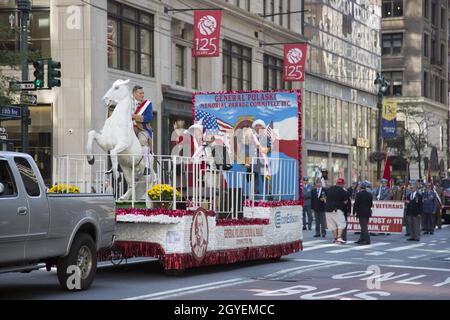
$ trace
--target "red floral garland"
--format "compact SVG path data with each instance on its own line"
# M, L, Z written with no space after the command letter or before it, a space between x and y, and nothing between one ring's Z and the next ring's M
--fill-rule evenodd
M165 254L164 249L158 243L153 243L126 241L117 241L114 246L114 249L122 252L123 256L127 258L138 257L155 257L159 259L164 259L164 268L167 270L181 270L194 267L206 266L210 265L229 264L244 261L270 259L274 259L302 250L303 246L301 240L288 243L256 247L249 247L236 249L212 251L207 253L204 259L200 262L195 259L190 253L172 254ZM103 255L104 259L109 255Z
M216 226L236 226L255 225L268 225L269 223L269 219L251 218L243 218L241 219L216 219Z
M170 217L176 217L191 216L195 214L195 211L177 209L179 210L173 210L158 208L154 209L132 208L116 208L116 217L122 215L139 215L149 217L151 216L166 215ZM214 211L206 211L207 216L214 217L216 215Z
M245 207L271 207L292 206L299 206L303 205L303 200L292 200L272 201L257 201L247 200L243 203Z

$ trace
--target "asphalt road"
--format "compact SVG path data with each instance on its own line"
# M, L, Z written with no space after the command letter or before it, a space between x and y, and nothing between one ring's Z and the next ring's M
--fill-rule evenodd
M417 300L450 299L450 226L446 225L442 230L437 230L434 235L423 235L420 242L408 242L403 235L395 234L372 237L372 244L368 246L358 246L352 243L359 237L350 232L348 245L333 245L329 235L325 238L312 238L312 231L304 231L304 251L284 257L277 262L261 261L209 267L187 270L184 275L178 277L165 275L157 260L148 259L143 261L133 260L126 265L112 266L109 262L100 266L94 283L88 291L80 292L63 292L57 283L56 270L49 271L40 270L25 274L20 273L0 274L0 299L48 299L52 300L67 299L181 299L185 300L216 299L250 300L301 299L412 299Z

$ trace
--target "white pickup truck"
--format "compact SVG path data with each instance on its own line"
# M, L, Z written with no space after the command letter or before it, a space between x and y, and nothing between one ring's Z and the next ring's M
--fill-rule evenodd
M47 270L56 264L58 279L61 286L67 290L85 290L92 284L97 268L97 251L111 246L114 242L115 220L115 203L113 195L81 194L53 194L48 192L38 169L32 157L26 154L9 152L0 152L0 273L9 272L28 272L39 268L46 264Z

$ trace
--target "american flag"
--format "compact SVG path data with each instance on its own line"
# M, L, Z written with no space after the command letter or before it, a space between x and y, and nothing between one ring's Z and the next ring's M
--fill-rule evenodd
M213 115L207 112L200 110L196 110L196 121L202 121L204 128L208 133L215 134L220 134L218 133L223 132L225 133L229 130L233 128L230 124L227 123Z
M273 122L272 120L266 130L267 134L270 138L273 141L279 138L277 134L273 129Z

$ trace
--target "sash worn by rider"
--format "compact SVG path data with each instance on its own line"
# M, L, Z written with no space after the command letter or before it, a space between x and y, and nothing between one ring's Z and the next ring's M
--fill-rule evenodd
M134 125L134 127L140 129L138 130L143 130L147 131L151 139L152 137L152 132L151 123L153 116L153 111L152 102L149 100L144 100L136 109L134 113L135 115L139 115L143 117L143 119L142 123L140 122L133 121Z

